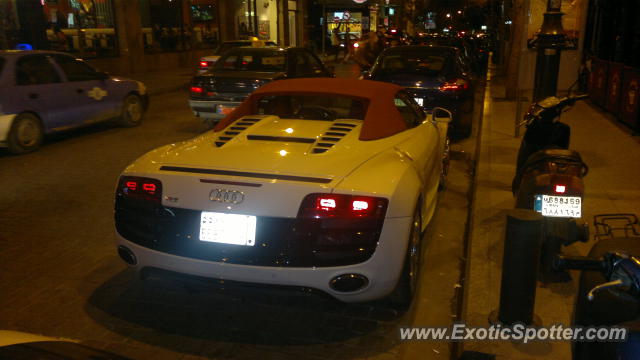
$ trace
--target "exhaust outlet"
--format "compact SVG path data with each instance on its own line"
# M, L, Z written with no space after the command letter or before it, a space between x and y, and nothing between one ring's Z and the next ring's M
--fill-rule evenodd
M117 251L122 260L128 264L129 265L136 265L137 263L137 259L134 253L128 248L124 246L120 245Z

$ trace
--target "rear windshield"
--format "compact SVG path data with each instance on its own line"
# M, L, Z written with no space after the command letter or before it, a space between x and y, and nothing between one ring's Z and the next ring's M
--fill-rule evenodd
M222 56L214 65L214 70L219 71L229 70L240 71L277 72L284 71L286 59L284 51L258 51L251 49L238 50L232 51Z
M436 75L448 72L451 66L451 62L450 57L443 54L419 52L405 52L394 54L385 55L380 61L379 70L385 73L396 73L400 72L419 73L423 73Z
M276 115L282 118L290 118L314 120L324 120L331 121L337 119L349 119L364 120L366 113L366 105L364 101L335 95L320 94L322 95L288 95L268 96L260 99L258 105L258 113L262 115Z

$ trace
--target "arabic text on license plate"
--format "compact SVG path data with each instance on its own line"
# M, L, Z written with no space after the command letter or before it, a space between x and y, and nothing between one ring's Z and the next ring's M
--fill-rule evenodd
M544 216L555 217L562 217L581 218L581 197L562 196L540 195L536 195L534 201L534 209L539 212Z
M217 112L217 113L226 115L232 112L236 107L225 106L223 105L218 105L216 110Z
M256 217L252 216L235 214L229 214L203 211L201 214L200 229L200 233L199 238L201 241L236 245L251 246L255 246L256 224Z
M418 105L423 106L423 98L414 98L414 99Z

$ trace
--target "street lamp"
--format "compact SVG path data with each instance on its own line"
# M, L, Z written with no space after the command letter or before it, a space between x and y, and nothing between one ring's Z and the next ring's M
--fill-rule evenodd
M556 95L558 77L560 60L562 50L576 48L573 42L564 34L562 23L561 0L548 0L547 5L547 10L544 14L544 18L543 23L537 35L533 40L529 42L528 47L537 50L536 65L533 100L538 101L547 97Z

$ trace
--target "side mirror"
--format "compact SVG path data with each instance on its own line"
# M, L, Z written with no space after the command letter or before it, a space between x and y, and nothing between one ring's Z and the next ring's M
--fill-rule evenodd
M435 122L450 124L452 120L452 113L448 110L444 108L438 107L434 107L431 112L432 116L432 120L435 124Z

